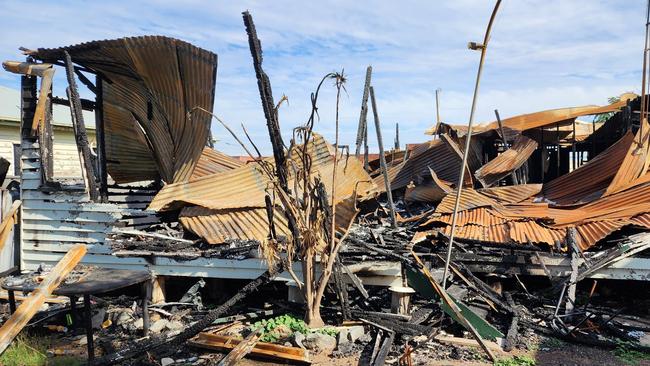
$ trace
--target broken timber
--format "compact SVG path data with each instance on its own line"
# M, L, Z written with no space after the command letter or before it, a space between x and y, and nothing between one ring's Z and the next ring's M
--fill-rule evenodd
M476 340L492 362L497 360L491 350L488 348L479 332L463 314L464 313L468 314L472 311L464 311L460 308L461 303L449 296L446 292L433 278L424 264L416 254L412 251L412 256L414 257L420 268L420 272L424 275L433 289L438 294L444 305L442 307L450 316L469 331ZM409 283L410 287L417 288L416 287ZM489 325L487 322L483 321L484 323ZM503 336L500 332L496 331L502 336Z
M91 154L83 116L80 98L74 76L74 69L71 58L68 52L64 50L66 67L66 73L68 81L67 95L70 102L71 113L76 142L82 165L82 169L85 173L86 183L91 201L97 202L99 198L99 191L97 184L95 170L94 166L91 160Z
M244 340L239 342L216 366L232 366L236 365L239 361L252 351L258 342L262 334L261 335L262 328L257 328L250 333Z
M86 253L86 246L82 244L78 244L71 248L46 277L43 281L20 305L16 310L0 329L0 354L3 353L13 340L36 313L47 298L63 281L72 269L79 263Z
M312 364L307 352L301 348L291 347L287 347L270 343L262 342L258 342L252 349L250 354L254 356L283 361L292 361L304 364ZM202 348L221 351L229 351L236 347L243 341L229 337L204 332L197 335L199 336L189 342L190 345Z

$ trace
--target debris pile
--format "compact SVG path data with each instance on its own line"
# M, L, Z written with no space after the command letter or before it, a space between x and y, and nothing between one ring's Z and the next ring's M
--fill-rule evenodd
M492 362L510 353L524 360L535 345L552 339L604 348L648 352L650 333L649 294L635 294L634 304L613 300L611 280L650 281L648 268L637 273L633 261L650 259L650 126L644 116L648 98L626 93L609 105L557 109L507 118L473 127L455 126L440 121L429 131L432 139L400 149L398 128L395 148L384 152L371 66L367 69L354 157L339 142L339 101L348 78L342 71L325 75L312 95L308 122L295 128L287 145L280 134L279 110L285 98L274 100L270 81L262 66L262 48L250 13L242 13L274 156L263 157L246 131L238 134L212 112L217 55L167 37L134 37L53 49L26 50L28 63L5 62L6 69L24 75L23 86L36 96L36 76L41 78L41 97L33 101L23 137L29 144L41 143L33 164L40 165L41 191L57 193L48 205L69 194L47 176L49 118L43 108L50 100L53 65L65 65L70 87L67 102L76 113L76 136L84 136L82 101L76 91L75 75L91 89L103 88L94 105L103 115L98 160L87 164L84 197L75 201L79 222L94 222L96 212L110 211L106 242L117 267L145 262L141 271L95 267L74 267L86 253L86 246L73 246L58 265L48 272L6 278L3 284L10 307L0 334L0 351L4 351L46 300L56 303L28 325L64 334L69 341L84 327L88 360L100 364L234 364L246 357L305 364L339 360L343 363L414 365L437 359ZM332 144L318 133L318 97L330 82L336 90L335 139ZM245 164L210 147L209 129L212 120L218 121L247 152L251 161ZM155 271L159 261L178 266L201 263L202 271L191 273L192 281L164 297L164 277ZM370 159L368 147L369 98L380 152L377 159ZM223 262L229 262L230 277L212 278L204 273ZM254 262L257 272L252 276L232 274L240 264ZM17 201L2 225L2 237L16 221ZM125 184L144 181L146 188L129 192L141 197L124 194ZM603 122L586 124L576 118L604 114ZM93 85L81 72L91 70L105 82ZM483 44L469 44L485 58L490 25ZM88 155L88 142L78 138L80 156ZM117 206L115 190L120 190L126 209ZM75 317L80 297L84 308L83 319ZM139 286L141 297L132 295Z

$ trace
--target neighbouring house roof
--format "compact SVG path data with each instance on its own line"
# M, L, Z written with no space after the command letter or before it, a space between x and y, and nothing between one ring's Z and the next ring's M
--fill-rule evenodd
M104 121L107 168L110 175L118 183L124 183L162 178L166 183L184 182L189 180L207 142L212 117L204 112L196 112L191 116L187 113L198 107L209 111L213 109L217 64L217 55L183 41L163 36L142 36L90 42L58 48L27 51L30 55L45 62L55 63L64 59L64 50L69 53L73 62L102 76Z
M0 86L0 123L7 123L19 125L20 121L20 91L16 89ZM72 128L70 111L69 107L60 105L53 105L53 111L52 125L54 126ZM87 129L95 130L95 119L93 111L83 111L85 125Z

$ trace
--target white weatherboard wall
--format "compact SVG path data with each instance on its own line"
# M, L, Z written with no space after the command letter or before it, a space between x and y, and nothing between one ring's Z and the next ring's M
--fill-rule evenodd
M41 179L39 151L38 143L23 140L21 162L22 166L21 189L22 209L21 220L21 268L26 269L35 269L42 263L52 265L59 261L72 245L82 243L87 245L88 253L81 263L98 265L111 268L145 268L147 262L142 259L128 258L118 258L111 255L109 246L105 242L107 233L111 231L117 221L126 213L133 212L132 209L124 208L117 204L105 204L90 202L87 192L65 190L50 194L39 190Z
M142 206L142 203L109 203L105 204L90 202L87 192L62 190L51 194L40 190L41 182L39 147L38 142L32 142L24 139L22 143L21 172L21 197L23 203L21 209L21 269L36 270L40 264L55 265L73 244L82 243L88 245L88 252L81 263L109 268L138 269L148 269L157 275L245 279L254 279L267 269L266 263L259 259L247 259L242 261L222 259L204 258L188 261L178 261L167 258L153 258L149 261L141 258L124 258L111 255L111 250L106 241L106 237L124 215L142 215L142 210L130 207ZM288 273L277 279L288 280ZM296 266L295 270L299 271L300 267Z

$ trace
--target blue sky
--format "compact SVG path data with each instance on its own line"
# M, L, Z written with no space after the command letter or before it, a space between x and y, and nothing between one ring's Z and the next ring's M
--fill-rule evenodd
M441 88L441 115L444 122L467 124L479 53L467 50L467 41L481 41L494 2L485 0L421 1L193 1L0 1L4 13L0 41L0 59L5 60L22 60L18 47L54 47L94 40L136 35L159 34L179 38L219 54L215 112L234 127L244 123L264 152L269 152L269 144L241 14L242 10L251 10L264 51L264 67L271 80L275 99L287 94L290 103L280 109L280 123L287 139L292 128L305 122L309 113L311 93L325 73L345 69L348 81L341 105L341 143L354 145L366 65L371 65L385 145L392 146L395 122L399 122L401 142L422 142L428 138L422 132L435 122L434 90ZM605 104L607 97L640 90L645 0L622 1L564 0L504 0L494 26L477 107L477 122L493 120L493 109L498 108L502 117L545 109L587 104ZM329 83L321 95L317 129L332 141L334 134L335 87ZM244 152L215 124L212 130L218 140L217 149L240 156ZM0 85L17 88L20 80L14 75L0 71ZM55 91L64 86L63 80L57 79ZM371 129L371 145L375 146L374 129Z

